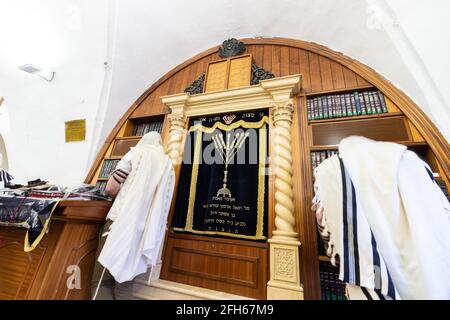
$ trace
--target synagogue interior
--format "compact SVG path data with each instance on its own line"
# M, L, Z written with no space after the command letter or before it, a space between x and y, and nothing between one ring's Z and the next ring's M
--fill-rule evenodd
M449 1L389 0L332 0L148 1L0 0L0 250L0 300L446 300L450 300L450 30Z

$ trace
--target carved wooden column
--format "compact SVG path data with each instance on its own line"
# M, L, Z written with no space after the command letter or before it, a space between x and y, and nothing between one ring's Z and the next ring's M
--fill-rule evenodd
M186 121L186 116L182 113L176 113L168 115L169 125L169 135L167 145L167 152L173 163L177 165L181 163L181 142L184 134Z
M267 299L303 299L303 290L300 284L299 253L300 242L295 227L293 181L291 130L293 113L293 105L291 101L276 103L271 109L272 120L274 125L274 148L275 202L275 227L271 239L269 239L270 247L270 278L267 289Z
M186 101L189 96L188 94L181 94L162 98L163 103L165 103L171 110L171 114L168 115L169 127L169 133L167 145L166 149L167 153L171 159L175 166L181 164L182 154L182 148L181 144L185 131L185 127L187 119L185 113Z

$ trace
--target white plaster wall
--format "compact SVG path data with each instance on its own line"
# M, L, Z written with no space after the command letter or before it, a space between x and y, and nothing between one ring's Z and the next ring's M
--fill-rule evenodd
M3 129L3 137L8 151L10 171L20 179L46 178L60 184L73 185L82 181L105 138L129 106L153 83L172 68L194 55L220 43L230 37L276 36L317 42L355 58L381 73L412 98L438 126L448 140L450 140L449 109L450 81L448 75L450 70L449 3L445 0L434 0L432 5L421 0L271 0L151 0L99 0L95 1L81 0L20 0L14 1L0 0L0 95L5 97L9 129ZM64 139L64 121L86 117L88 126L87 142L65 144ZM56 75L51 83L19 71L15 66L27 62L54 68ZM107 69L102 65L105 60L109 63Z
M86 1L48 0L38 1L28 0L1 1L0 8L0 94L5 100L0 121L0 132L3 136L8 153L9 170L20 183L39 178L67 186L76 186L82 181L88 166L88 155L94 130L94 124L105 74L103 63L106 59L108 11L107 0ZM87 119L87 140L82 142L65 143L64 122L72 119ZM38 66L51 68L56 72L53 81L48 82L38 77L19 70L17 66L25 63L32 63Z
M209 1L205 0L173 1L155 0L150 3L144 0L116 2L117 15L112 78L105 119L98 119L101 129L93 147L90 159L94 158L99 146L123 113L150 85L172 68L190 57L231 37L275 36L306 40L323 44L357 59L378 71L410 96L438 126L449 141L450 135L448 100L450 80L447 75L450 70L448 63L450 44L446 30L450 30L449 7L448 1L438 0L431 5L423 1L347 0L343 1L321 0L284 0L280 1L260 0L243 0L237 1L221 0Z

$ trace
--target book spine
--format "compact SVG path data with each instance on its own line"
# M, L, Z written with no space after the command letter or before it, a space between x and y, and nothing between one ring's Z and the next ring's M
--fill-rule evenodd
M344 116L348 116L348 113L349 111L345 102L345 98L344 95L340 94L342 95L338 95L337 98L338 103L341 105L343 110Z
M363 93L359 92L361 93L358 93L358 99L360 104L361 112L362 115L366 115L367 113L367 109L366 105L364 101Z
M106 161L106 159L103 163L101 170L99 174L99 178L102 178L105 170Z
M348 117L352 116L351 96L350 94L349 94L343 94L342 97L342 103L345 107L347 114Z
M339 111L340 113L339 106L339 105L336 100L334 95L331 95L329 96L332 107L334 111L335 117L340 117Z
M341 111L341 117L346 117L348 115L348 111L349 111L346 107L346 105L341 103L341 100L339 96L337 95L335 96L336 104L340 106L339 107Z
M381 105L381 108L383 113L387 113L388 112L387 107L385 100L385 98L382 92L380 91L378 91L377 94L378 94Z
M377 114L379 114L383 113L383 112L379 95L378 96L378 92L374 91L375 92L371 92L371 94L375 103L375 106Z
M376 114L378 113L377 111L376 102L373 96L372 92L368 92L369 99L370 103L369 103L371 107L372 110L372 114Z
M356 105L355 98L353 94L348 94L349 96L350 107L352 116L355 115L356 115Z
M355 105L356 115L361 115L362 111L361 110L361 106L359 98L359 93L357 92L354 93Z
M315 97L312 101L312 105L313 109L312 108L313 114L313 119L316 120L318 119L318 111L317 100Z
M318 100L319 98L321 108L322 116L323 119L325 119L326 109L326 99L323 98L325 97L319 97Z
M322 163L326 158L326 151L321 151L320 154L320 163Z
M372 110L370 104L369 95L368 97L368 92L363 92L363 96L365 107L366 105L367 114L372 114Z
M328 96L326 96L327 103L329 110L329 116L330 118L334 118L336 116L335 112L335 108L332 102L332 98L329 94Z
M311 159L312 171L314 171L316 167L315 160L315 152L311 152Z
M329 107L327 102L327 98L328 97L325 96L321 97L321 98L323 110L324 119L330 118L329 117Z
M316 168L320 163L320 152L317 152L315 153L316 157Z
M318 114L319 112L318 117L319 119L323 119L323 111L322 100L320 96L318 99L317 97L318 105Z
M309 99L307 99L307 117L308 121L311 120L312 120L311 104L311 100Z

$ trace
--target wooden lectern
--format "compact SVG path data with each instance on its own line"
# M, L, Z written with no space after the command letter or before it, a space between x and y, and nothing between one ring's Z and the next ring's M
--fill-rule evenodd
M26 229L0 226L0 299L55 299L66 300L91 298L91 281L98 242L98 235L111 205L109 201L61 201L52 216L49 231L34 250L30 252L23 252Z

